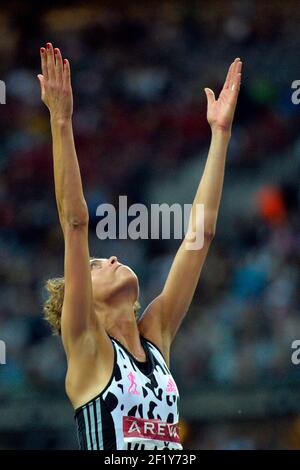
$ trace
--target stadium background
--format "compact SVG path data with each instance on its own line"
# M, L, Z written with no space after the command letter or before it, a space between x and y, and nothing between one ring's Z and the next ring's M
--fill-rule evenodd
M77 447L72 409L64 394L65 359L59 339L52 336L42 317L43 285L46 278L63 273L63 244L54 201L48 110L41 104L37 74L39 70L39 47L50 40L71 60L75 101L74 130L91 222L90 245L92 255L105 257L114 254L134 268L140 278L142 307L160 291L179 241L99 241L95 234L97 206L103 202L117 203L119 195L128 194L129 203L191 203L207 155L210 133L206 120L205 86L220 90L229 63L237 56L242 58L244 65L242 85L227 162L225 183L216 236L211 247L191 309L174 343L171 366L181 392L181 410L184 447L194 449L300 449L300 368L291 363L291 342L300 337L299 294L300 231L299 207L300 129L300 108L291 103L291 82L300 78L299 2L291 1L83 2L1 2L0 23L0 76L7 86L7 104L1 106L0 121L0 338L7 344L7 365L0 365L0 449L72 449Z

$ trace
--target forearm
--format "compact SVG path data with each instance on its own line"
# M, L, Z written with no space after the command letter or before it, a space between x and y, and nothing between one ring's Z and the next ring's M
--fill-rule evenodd
M62 224L67 223L74 225L78 225L87 222L88 218L88 212L84 197L79 166L76 153L71 118L66 120L58 120L51 117L51 126L53 150L54 175L55 187L55 193L60 220Z
M221 130L213 130L212 133L209 151L203 174L194 200L191 214L193 225L193 231L197 230L196 221L196 204L203 204L204 208L204 233L209 236L214 235L223 186L227 150L230 139L230 132L226 132Z

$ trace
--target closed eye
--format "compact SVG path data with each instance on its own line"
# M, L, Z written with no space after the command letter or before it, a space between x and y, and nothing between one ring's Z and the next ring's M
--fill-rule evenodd
M90 263L91 269L97 268L101 268L102 266L102 264L100 260L92 260Z

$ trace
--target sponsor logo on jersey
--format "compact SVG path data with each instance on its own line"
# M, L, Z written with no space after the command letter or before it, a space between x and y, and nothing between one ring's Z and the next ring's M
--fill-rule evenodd
M140 393L137 388L136 375L131 371L127 376L130 382L130 385L128 389L128 392L133 394L140 395Z
M179 427L178 423L169 423L156 419L144 419L128 416L123 416L123 427L124 439L128 438L149 439L153 440L180 443L179 432Z
M167 384L166 391L167 392L177 392L177 387L175 383L172 379L173 378L170 378Z

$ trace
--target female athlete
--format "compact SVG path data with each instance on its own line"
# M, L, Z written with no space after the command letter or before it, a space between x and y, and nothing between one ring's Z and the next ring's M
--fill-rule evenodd
M139 291L138 278L131 268L122 264L114 255L104 259L94 258L90 259L88 241L89 215L83 192L79 166L75 149L72 126L73 101L69 61L62 58L60 50L48 44L40 49L42 73L37 76L40 82L42 102L49 108L53 147L55 191L58 213L65 243L64 278L49 279L47 286L49 295L44 308L46 317L56 332L61 335L67 359L66 392L74 408L80 449L182 449L179 435L178 390L169 369L170 348L178 329L190 306L207 253L214 236L223 183L225 162L240 85L242 63L238 57L230 66L223 88L217 100L212 90L206 87L207 107L207 119L211 129L211 143L204 171L193 204L190 217L190 226L195 234L197 229L196 204L204 204L204 242L202 247L196 250L187 249L188 240L186 235L177 252L161 293L150 303L138 319L137 314Z

